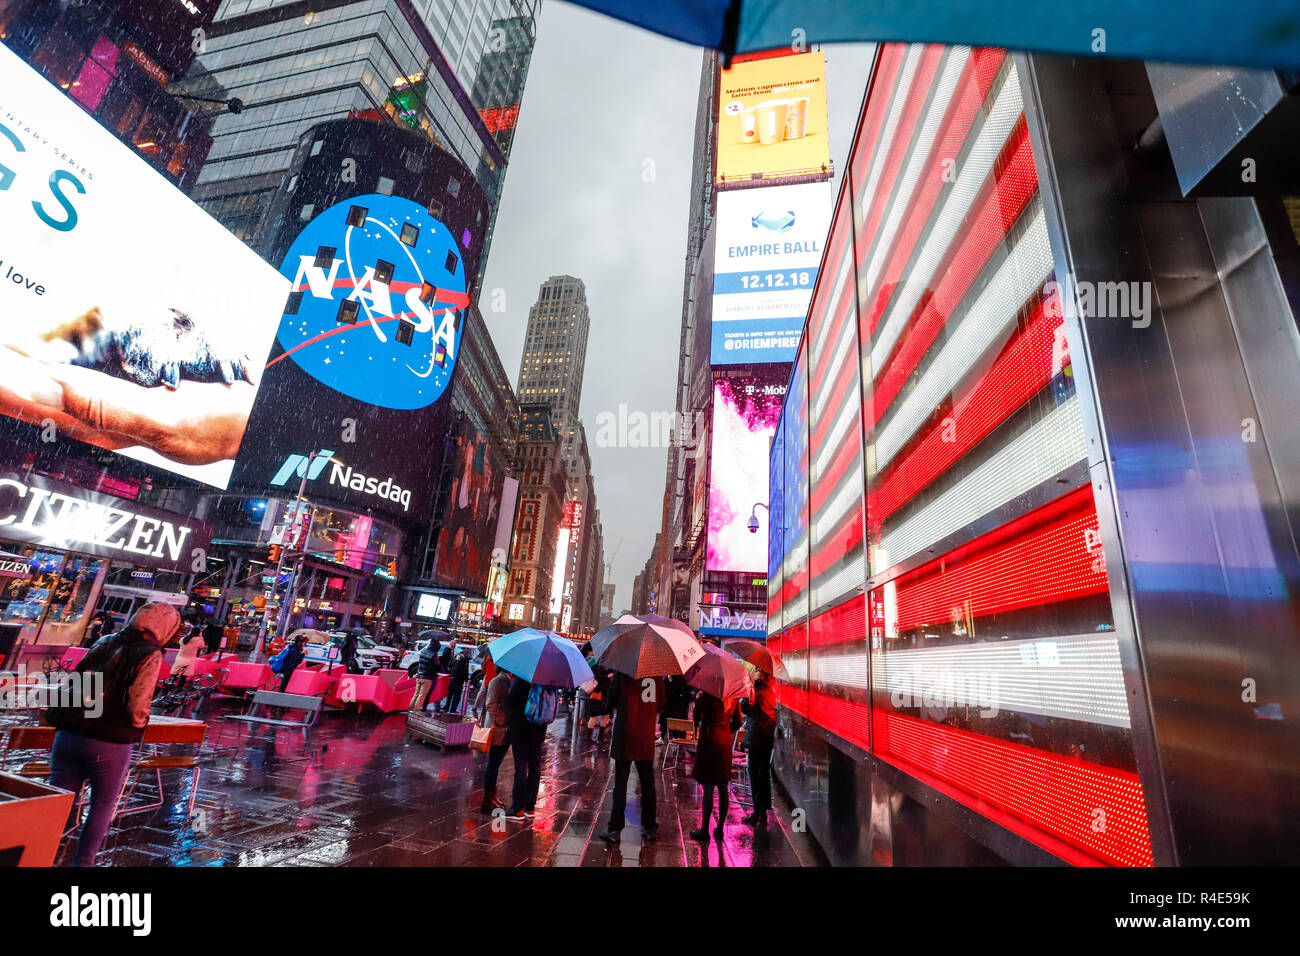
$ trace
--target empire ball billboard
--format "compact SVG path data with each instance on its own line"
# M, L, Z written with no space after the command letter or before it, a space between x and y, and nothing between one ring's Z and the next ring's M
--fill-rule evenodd
M69 455L82 454L73 444L83 442L216 487L225 488L257 394L289 283L58 89L0 45L0 367L0 431L19 444L66 447Z
M793 361L818 274L833 209L832 185L828 182L776 186L719 193L714 227L716 231L710 357L713 366Z

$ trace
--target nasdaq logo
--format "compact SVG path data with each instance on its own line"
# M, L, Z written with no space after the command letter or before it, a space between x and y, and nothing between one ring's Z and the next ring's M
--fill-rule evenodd
M284 486L291 477L305 478L310 481L317 478L329 462L334 453L332 450L322 450L312 459L308 455L292 454L287 457L275 476L271 479L270 484L274 486Z

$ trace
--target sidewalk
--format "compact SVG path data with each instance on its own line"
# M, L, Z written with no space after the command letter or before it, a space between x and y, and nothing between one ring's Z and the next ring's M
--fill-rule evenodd
M771 827L758 833L738 821L750 809L747 775L738 764L725 839L699 844L686 836L699 822L698 786L689 778L689 755L673 771L659 771L659 840L642 845L636 773L631 776L626 826L620 846L610 847L597 837L607 822L612 799L612 768L607 743L597 746L585 728L575 731L565 715L555 721L547 737L537 817L530 823L491 819L479 813L484 755L460 747L445 753L405 738L404 715L330 713L306 736L295 730L218 719L220 714L239 711L231 702L221 702L204 716L211 728L201 756L202 773L194 818L188 826L181 823L188 796L184 774L165 777L168 802L153 814L128 817L127 825L110 831L100 863L133 866L221 865L364 866L821 866L825 860L809 835L790 831L790 810L777 792ZM500 774L500 792L508 798L514 759L507 757ZM139 789L152 797L152 776Z

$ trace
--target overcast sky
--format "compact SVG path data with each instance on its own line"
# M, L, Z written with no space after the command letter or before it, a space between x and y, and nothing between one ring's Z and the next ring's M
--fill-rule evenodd
M548 0L542 6L534 52L480 300L485 318L507 374L516 386L528 314L541 282L551 275L570 274L585 281L592 322L579 417L586 425L607 559L612 559L616 612L630 606L633 579L644 564L660 525L666 463L666 448L602 448L596 444L598 415L626 403L631 412L670 412L674 407L689 191L701 51L565 3ZM831 151L837 174L843 165L870 66L871 45L826 46ZM505 310L493 312L494 295L503 289Z

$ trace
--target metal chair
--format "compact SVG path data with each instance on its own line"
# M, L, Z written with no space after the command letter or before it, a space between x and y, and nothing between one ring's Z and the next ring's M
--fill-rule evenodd
M132 768L129 785L124 792L117 809L116 816L125 816L152 811L164 805L165 799L162 783L162 771L174 769L179 770L189 770L191 774L191 784L186 819L192 816L201 772L197 757L189 755L175 755L159 754L141 757ZM155 771L158 796L156 801L129 809L124 809L128 804L133 793L140 780L142 772Z
M37 727L13 727L9 732L3 754L0 758L0 770L8 766L12 751L42 751L47 753L52 749L57 728L38 725ZM47 760L32 760L25 763L14 772L20 777L48 777L51 763Z
M680 755L680 751L683 747L693 754L698 742L695 733L693 721L688 719L666 718L667 739L665 744L663 770L674 769L677 765ZM669 763L669 754L671 750L673 758L671 765ZM680 737L673 737L674 733L684 735Z

